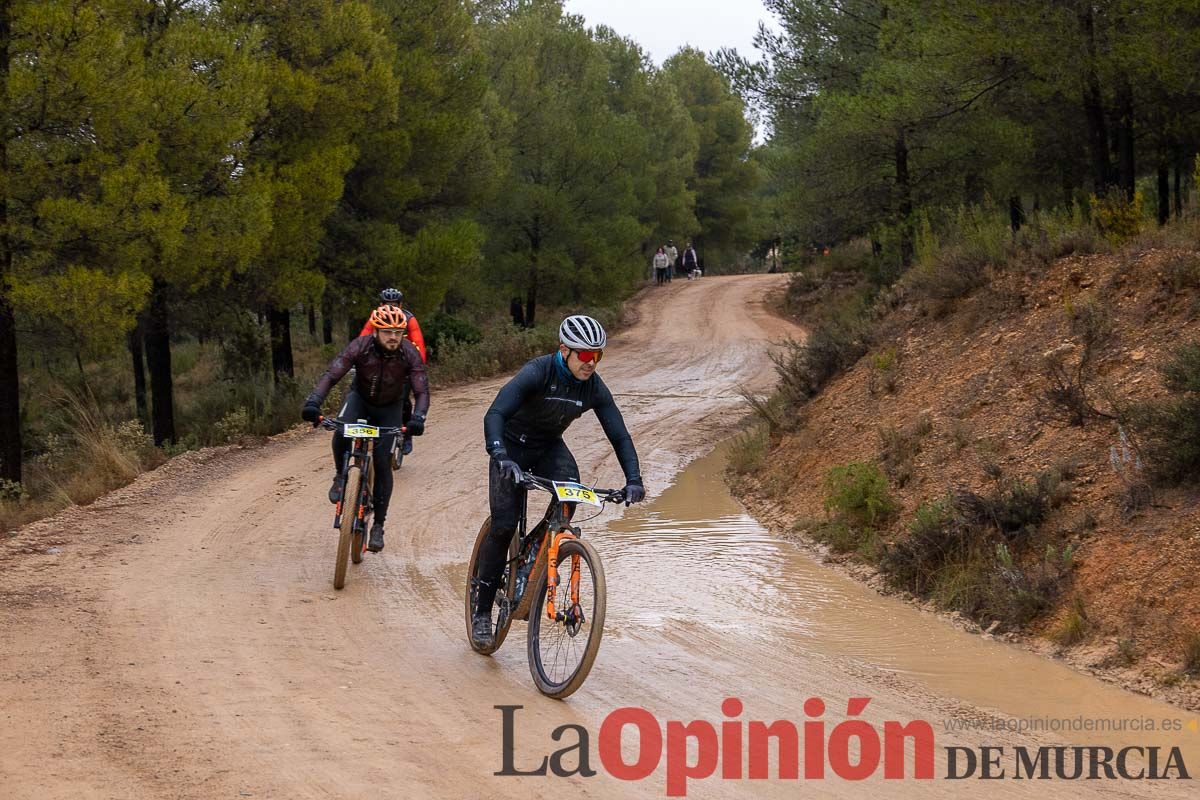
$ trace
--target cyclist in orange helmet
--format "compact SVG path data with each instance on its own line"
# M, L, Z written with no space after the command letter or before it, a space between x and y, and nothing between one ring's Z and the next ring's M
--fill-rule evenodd
M423 361L428 361L425 341L417 319L411 311L403 309L403 293L391 287L380 292L379 298L381 305L391 305L401 308L406 316L407 320L406 336L416 347L421 355ZM374 326L369 318L365 323L359 335L371 335L374 331Z
M379 300L382 305L394 306L401 309L407 319L406 334L407 338L414 344L421 356L423 362L427 362L427 354L426 345L417 319L413 313L403 309L403 294L396 288L386 288L380 292ZM401 453L406 456L413 451L412 436L405 435L401 448ZM375 331L372 321L368 319L360 332L360 336L371 335ZM405 423L411 417L412 405L410 400L405 400Z
M370 316L375 333L355 338L330 364L304 403L301 418L318 425L321 406L333 386L354 367L355 373L354 384L337 416L344 419L364 419L374 425L390 427L405 425L409 435L422 435L429 406L429 394L424 362L413 343L404 337L408 317L397 306L381 305ZM392 468L374 470L374 523L370 531L368 549L376 553L383 548L384 527L393 486ZM350 443L338 429L333 438L335 476L329 494L330 502L337 503L343 492L341 469ZM375 450L381 464L389 464L395 435L380 437ZM409 420L404 421L404 408L410 389L415 396L415 407Z

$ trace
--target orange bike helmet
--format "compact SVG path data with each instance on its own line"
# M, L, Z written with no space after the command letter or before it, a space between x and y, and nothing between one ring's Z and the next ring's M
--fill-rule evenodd
M372 312L369 321L375 329L396 329L405 330L407 326L407 318L400 307L392 305L381 305Z

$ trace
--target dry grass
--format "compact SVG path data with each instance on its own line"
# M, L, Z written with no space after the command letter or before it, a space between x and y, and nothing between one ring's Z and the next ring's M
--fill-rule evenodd
M1089 618L1081 597L1077 595L1073 598L1071 607L1063 621L1049 634L1053 640L1065 647L1070 647L1083 641L1090 635L1093 625Z
M78 392L62 389L53 400L65 432L49 436L47 448L25 469L27 476L22 494L0 502L0 531L5 531L54 513L71 505L86 505L111 490L127 484L144 470L158 465L163 459L137 421L127 421L114 424L105 416L91 391Z

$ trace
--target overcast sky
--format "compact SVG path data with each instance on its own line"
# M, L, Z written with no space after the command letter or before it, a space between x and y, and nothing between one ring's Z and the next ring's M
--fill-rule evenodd
M751 44L760 20L769 20L769 15L760 0L566 0L565 7L569 12L582 15L590 27L601 23L638 42L658 65L685 44L689 44L707 53L712 53L722 47L733 47L743 54L757 61L758 53Z

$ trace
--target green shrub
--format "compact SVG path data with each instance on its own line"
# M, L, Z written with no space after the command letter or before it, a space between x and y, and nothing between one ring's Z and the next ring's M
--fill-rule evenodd
M840 554L856 553L863 561L871 562L875 560L880 544L876 533L871 527L855 527L841 520L823 522L812 530L812 536L817 540L827 545L834 552Z
M482 333L477 327L469 322L446 313L439 311L426 323L422 324L422 332L432 360L436 361L441 357L440 346L451 339L460 345L477 344L482 338Z
M788 420L786 413L786 400L782 393L777 392L765 398L743 389L738 392L746 402L757 419L766 424L768 431L773 432L783 427Z
M1093 348L1105 342L1112 335L1114 328L1112 312L1109 305L1094 296L1077 303L1068 301L1067 308L1072 332L1080 338L1086 348Z
M931 597L941 607L957 610L984 623L995 619L1007 627L1020 626L1046 610L1071 568L1073 559L1048 547L1045 558L1022 566L1017 559L1024 540L1003 537L995 517L1006 512L1015 517L1021 516L1012 508L1028 510L1027 491L1015 489L988 499L960 489L935 502L922 503L909 527L908 535L881 549L879 560L881 570L892 585L924 597Z
M1182 395L1166 399L1132 404L1126 411L1131 427L1136 433L1149 472L1156 481L1168 484L1200 480L1200 342L1191 342L1176 349L1160 370L1169 389Z
M887 347L875 354L870 361L871 370L869 375L868 390L870 394L875 395L881 390L888 394L894 394L897 388L899 373L899 360L895 347Z
M270 343L268 333L250 314L240 313L233 317L233 321L224 333L220 347L220 360L222 376L231 381L244 381L257 377L260 373L269 369L270 357Z
M1117 642L1117 647L1116 662L1122 666L1129 666L1137 662L1138 654L1136 645L1133 639L1126 637L1122 637Z
M731 442L728 459L728 466L735 474L745 474L757 471L763 464L769 448L768 432L760 427L737 435Z
M828 309L823 319L814 326L804 341L788 340L782 343L782 351L769 353L780 379L780 391L788 402L796 407L818 393L830 379L852 366L867 352L871 338L870 324L865 295L857 295Z
M1049 248L1049 259L1055 259L1074 254L1088 254L1102 252L1109 249L1108 243L1102 237L1096 226L1086 219L1080 206L1075 204L1069 212L1041 212L1033 216L1027 228L1037 231L1039 236L1044 232Z
M1185 636L1183 650L1183 671L1188 674L1195 675L1200 675L1200 632L1194 631L1189 631Z
M1174 253L1164 261L1161 281L1163 288L1171 294L1179 292L1190 292L1194 293L1200 291L1200 254L1193 252Z
M921 450L923 439L932 431L932 419L928 414L922 413L910 424L902 428L882 426L878 429L881 448L879 459L887 476L899 486L904 487L912 477L915 469L914 460Z
M825 478L826 492L825 508L842 516L847 523L860 527L874 527L894 514L897 507L889 492L887 478L876 465L862 462L854 462L830 469Z
M829 546L834 552L843 554L856 550L859 544L859 533L844 522L840 521L830 521L816 527L812 532L813 538Z
M557 327L537 327L525 330L501 321L484 327L477 342L460 341L452 337L445 339L440 346L438 361L431 372L438 380L452 382L482 378L518 368L531 358L555 351L558 343Z
M1100 199L1094 193L1090 198L1092 217L1101 233L1112 245L1120 245L1137 237L1141 230L1143 218L1142 207L1143 197L1140 191L1136 191L1132 200L1127 199L1122 191L1114 191Z
M1200 341L1193 341L1177 348L1173 353L1170 359L1161 366L1161 372L1169 389L1178 392L1200 393Z
M945 300L961 297L986 283L988 268L1002 268L1016 253L1007 213L989 201L979 206L961 206L954 220L947 223L945 232L939 236L927 222L920 227L916 251L917 260L906 281L917 294L930 298Z
M228 412L218 421L214 424L212 434L215 441L222 443L234 442L245 436L250 431L250 419L247 410L239 407Z
M19 502L25 495L24 488L20 482L4 479L0 479L0 502Z
M1007 482L997 493L986 501L987 517L1009 541L1028 539L1045 518L1049 510L1049 500L1052 491L1058 488L1051 478L1042 479L1039 475L1039 480L1032 484L1017 480Z
M975 539L972 529L958 516L953 496L948 496L943 500L923 503L918 507L915 517L909 526L908 535L887 547L882 556L881 567L893 585L923 596L935 586L939 574L947 564L967 564L971 561Z

